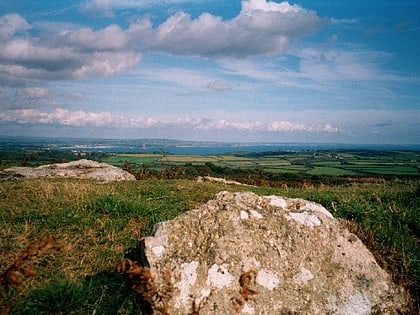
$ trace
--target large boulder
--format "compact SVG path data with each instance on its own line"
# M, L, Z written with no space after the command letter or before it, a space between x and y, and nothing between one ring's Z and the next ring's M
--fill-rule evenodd
M381 269L370 252L357 237L346 229L322 206L302 199L292 199L275 196L259 196L249 192L235 193L221 192L212 200L197 209L189 211L172 220L158 224L152 236L142 239L140 265L126 260L122 269L129 273L134 288L148 303L150 312L156 314L339 314L347 315L380 314L396 314L403 311L407 303L407 297L403 289L396 286L385 271Z
M107 181L136 180L135 176L121 169L105 163L101 163L84 159L73 161L74 162L52 164L40 166L35 168L27 167L12 167L4 170L0 175L4 178L69 178L92 179Z

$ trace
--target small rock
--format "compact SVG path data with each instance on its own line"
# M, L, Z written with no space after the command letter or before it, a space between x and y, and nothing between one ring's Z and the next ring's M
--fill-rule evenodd
M66 163L61 163L45 165L33 168L29 167L13 167L6 169L1 172L0 177L5 179L14 178L69 178L92 179L108 181L136 180L135 176L121 169L105 163L101 163L84 159Z

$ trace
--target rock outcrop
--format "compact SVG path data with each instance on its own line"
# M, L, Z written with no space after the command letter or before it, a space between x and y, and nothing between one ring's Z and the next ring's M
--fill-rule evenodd
M13 167L3 170L0 175L1 178L69 178L92 179L108 181L136 180L135 176L121 169L105 163L101 163L84 159L66 163L61 163L45 165L34 168L28 167Z
M145 237L142 241L142 253L140 261L144 267L137 277L136 291L147 297L155 314L339 314L345 315L396 314L403 310L408 301L404 290L396 286L384 270L380 268L372 255L357 237L346 229L321 205L300 199L291 199L275 196L258 196L250 192L242 193L221 192L212 200L197 209L189 211L172 220L158 224L152 236Z

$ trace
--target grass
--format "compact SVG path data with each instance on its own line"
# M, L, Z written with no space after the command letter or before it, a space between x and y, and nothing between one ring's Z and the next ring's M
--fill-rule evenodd
M311 170L306 173L313 175L318 175L337 176L344 176L344 175L348 176L352 175L356 175L357 173L351 171L346 169L339 168L328 166L323 167L321 166L316 166Z
M19 287L0 286L0 303L14 306L10 314L140 314L137 302L125 278L114 272L114 268L120 259L137 247L137 240L149 233L155 223L173 218L183 211L194 208L210 199L220 190L251 190L261 195L270 194L304 198L321 203L361 238L373 252L380 264L389 272L397 282L409 288L413 297L420 296L420 251L418 246L420 231L420 190L419 181L390 181L379 184L350 184L346 186L329 186L302 188L236 187L207 182L199 184L188 180L148 180L129 182L102 183L88 180L36 179L38 180L0 181L0 275L30 243L51 234L69 246L70 251L48 253L41 257L35 257L30 262L37 274ZM418 309L418 300L413 299L413 315Z
M151 163L158 161L160 157L157 155L147 155L125 154L121 154L117 156L110 156L103 162L114 165L118 166L122 166L125 163L136 163L140 164Z

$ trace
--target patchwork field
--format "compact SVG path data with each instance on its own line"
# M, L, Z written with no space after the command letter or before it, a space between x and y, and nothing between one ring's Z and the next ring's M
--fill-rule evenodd
M367 151L304 151L300 152L273 152L223 155L173 155L160 153L156 154L113 154L103 161L121 167L128 164L135 168L144 167L155 169L161 169L174 166L197 165L205 165L210 163L218 167L224 167L232 169L249 170L256 170L277 174L297 174L325 176L406 176L414 177L420 176L420 153L408 151L389 151L385 152Z

